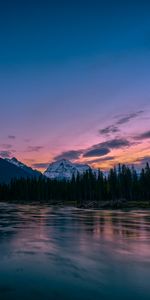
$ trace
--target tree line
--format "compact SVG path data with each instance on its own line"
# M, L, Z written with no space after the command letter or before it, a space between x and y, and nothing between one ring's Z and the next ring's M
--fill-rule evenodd
M71 181L61 180L63 181L55 180L51 180L42 176L38 178L14 179L8 184L0 184L0 200L3 201L47 201L51 203L59 201L65 202L66 201L76 201L80 206L88 201L97 201L97 202L110 200L114 201L118 199L124 199L127 201L150 201L150 168L148 162L145 167L138 173L135 168L120 164L116 167L110 169L107 175L106 175L100 170L95 174L90 170L81 175L73 176Z

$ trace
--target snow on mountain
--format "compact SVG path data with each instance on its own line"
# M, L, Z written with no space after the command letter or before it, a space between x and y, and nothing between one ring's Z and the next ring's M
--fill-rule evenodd
M13 164L21 168L28 167L26 165L19 161L14 157L10 159L11 158L8 158L4 159L8 161L8 162Z
M27 173L32 176L38 177L42 174L36 170L34 170L30 167L19 161L14 157L12 158L5 158L5 160L13 165L14 165L19 168L26 172Z
M35 177L39 177L40 175L41 174L37 171L35 171L28 167L27 166L23 167L19 167L18 164L10 162L10 160L6 159L0 158L0 183L11 183L9 182L13 179L15 179L26 178L24 179Z
M77 176L78 172L80 174L82 174L87 171L91 169L90 166L82 164L77 164L73 163L68 160L64 159L53 162L49 165L47 169L44 173L45 176L51 179L56 179L61 180L65 179L70 181L73 175Z
M73 175L76 177L78 173L81 175L85 173L86 171L90 170L97 175L97 171L96 169L92 169L89 165L83 164L73 163L68 160L64 159L61 159L50 164L47 169L43 174L45 176L48 178L53 179L61 180L65 179L67 180L71 180ZM42 174L41 173L36 170L34 170L23 163L19 161L14 157L13 158L9 158L3 159L12 165L16 167L24 172L29 176L33 176L38 177Z

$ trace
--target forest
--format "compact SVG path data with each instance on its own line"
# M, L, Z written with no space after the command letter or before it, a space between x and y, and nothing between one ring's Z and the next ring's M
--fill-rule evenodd
M51 180L43 176L38 178L18 179L14 179L8 184L0 184L0 201L17 201L48 202L52 204L56 202L68 203L74 202L81 207L88 202L94 201L98 204L107 201L115 201L119 200L128 202L133 201L150 201L150 167L148 163L138 173L135 168L120 164L116 167L110 169L106 176L100 169L96 175L91 170L81 175L73 176L71 181L65 181Z

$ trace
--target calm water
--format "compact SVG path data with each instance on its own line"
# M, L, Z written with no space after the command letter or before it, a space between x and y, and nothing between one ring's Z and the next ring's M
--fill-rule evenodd
M47 206L33 206L0 204L0 299L13 299L17 300L24 299L39 299L47 300L51 299L66 300L84 299L88 300L107 299L150 299L150 212L138 211L129 212L99 211L88 211L64 208L51 208Z

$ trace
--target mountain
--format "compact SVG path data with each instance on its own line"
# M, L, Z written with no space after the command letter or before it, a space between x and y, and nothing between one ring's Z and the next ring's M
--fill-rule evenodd
M19 161L14 157L13 158L9 159L11 158L5 158L5 160L17 166L22 168L27 167L26 165Z
M98 171L96 169L92 169L89 165L83 164L79 164L73 163L68 160L64 159L53 162L49 165L47 169L44 173L43 175L47 177L47 178L61 180L65 179L70 181L73 175L76 177L78 173L81 175L85 173L86 171L91 170L95 173ZM16 159L15 157L11 158L6 158L4 159L0 158L0 183L8 183L14 178L18 178L38 177L42 175L41 173L36 170L34 170Z
M41 174L39 171L35 170L34 170L30 167L17 160L14 156L13 158L9 159L10 158L6 158L7 161L12 164L20 168L30 175L33 176L39 177Z
M34 177L38 177L42 174L41 173L25 165L20 162L15 158L11 159L4 159L0 158L0 183L9 183L12 179L17 178L23 178Z
M68 160L64 159L53 162L49 165L47 169L44 173L45 176L51 179L56 179L61 180L65 179L70 181L73 175L77 176L77 173L82 174L87 171L91 169L91 167L87 165L81 164L77 164L73 163Z

